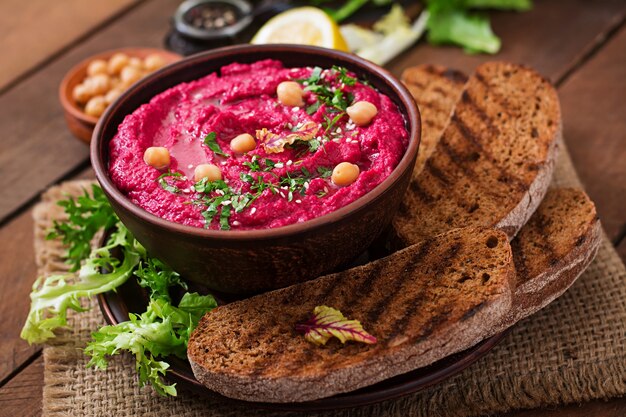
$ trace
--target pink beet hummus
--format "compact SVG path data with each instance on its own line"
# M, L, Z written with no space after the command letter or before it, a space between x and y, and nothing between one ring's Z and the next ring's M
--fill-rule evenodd
M125 118L110 144L109 172L114 183L133 203L159 217L182 224L213 229L250 229L273 228L306 221L332 212L354 201L372 190L390 175L401 159L408 145L408 134L403 116L390 99L343 69L285 68L279 61L265 60L249 64L234 63L221 68L220 74L214 73L195 81L178 85L163 92ZM304 90L304 107L291 107L280 104L275 90L281 81L298 81ZM367 126L356 126L345 112L345 107L358 101L366 101L376 106L378 113ZM341 161L356 164L361 172L355 182L343 187L334 185L330 173ZM143 157L146 148L155 146L168 148L171 161L169 167L159 170L145 163ZM248 133L256 139L256 148L244 154L235 154L230 147L230 140L243 133ZM194 180L194 168L200 164L212 164L221 168L221 181Z

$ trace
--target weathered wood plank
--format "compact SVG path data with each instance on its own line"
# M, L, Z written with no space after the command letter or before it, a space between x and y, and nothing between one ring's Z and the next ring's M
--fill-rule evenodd
M604 227L610 239L615 242L626 222L626 81L626 28L622 28L607 45L567 80L559 90L564 118L564 136L579 175L590 196L595 202Z
M43 358L39 357L34 362L30 364L15 377L5 385L0 388L0 416L5 417L31 417L40 416L42 412L42 400L43 378L44 367L43 362Z
M19 338L19 333L26 317L29 307L29 294L36 272L33 245L33 224L30 210L18 217L0 230L0 277L0 293L2 297L0 304L0 336L0 377L0 381L4 379L37 351L38 347L29 345Z
M33 243L33 229L32 210L27 210L0 229L0 278L0 318L0 336L0 381L4 380L8 375L21 366L39 350L39 346L30 346L18 336L28 313L30 302L29 294L37 272ZM89 169L80 173L76 178L94 178L93 170Z
M147 46L160 47L169 24L169 19L179 2L175 0L160 0L142 4L86 41L43 68L26 81L16 86L0 97L0 138L0 177L7 186L3 191L3 197L0 201L0 221L27 201L86 161L88 157L88 148L72 136L66 128L57 92L59 84L66 71L89 55L105 50L128 46Z
M405 67L423 63L432 63L444 65L470 73L480 63L493 60L506 60L531 66L555 82L559 81L587 52L603 41L605 34L621 22L626 11L626 6L622 0L604 0L593 3L593 8L587 0L569 0L566 5L558 0L535 1L533 10L519 14L509 12L491 13L494 32L502 39L502 50L496 55L467 55L460 48L448 46L432 46L422 42L416 47L394 60L388 67L398 76Z
M100 1L66 0L60 2L45 0L3 0L0 4L0 51L2 51L2 64L0 68L0 90L5 88L18 77L86 34L91 30L125 9L137 0L116 0Z

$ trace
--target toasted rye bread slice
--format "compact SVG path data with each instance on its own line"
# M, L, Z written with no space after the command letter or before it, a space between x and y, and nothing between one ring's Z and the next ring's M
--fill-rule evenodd
M400 239L405 245L411 244L454 228L469 226L482 226L499 228L512 238L533 213L546 192L550 180L557 151L557 140L561 134L561 115L557 94L549 82L531 69L504 62L493 62L481 65L469 79L436 148L417 177L413 179L393 224Z
M402 80L412 95L416 100L419 107L423 125L421 139L413 176L416 177L422 170L426 161L434 151L441 135L449 120L454 106L460 97L467 79L466 75L461 72L441 66L431 65L422 65L408 68L402 73Z
M311 400L357 389L426 365L477 343L510 309L511 296L509 284L513 278L514 268L507 236L500 231L478 228L455 230L427 240L367 265L219 307L204 316L189 340L188 355L195 377L209 388L229 397L251 401L276 402L293 402ZM373 346L349 341L344 346L336 339L330 340L326 346L313 345L295 331L295 324L307 321L316 305L327 305L338 309L348 318L359 320L367 331L379 339Z
M516 268L512 308L498 325L492 330L491 334L498 333L524 318L531 315L546 306L565 292L588 266L596 255L601 241L601 225L594 204L582 190L570 188L549 189L541 204L529 221L520 231L511 244Z

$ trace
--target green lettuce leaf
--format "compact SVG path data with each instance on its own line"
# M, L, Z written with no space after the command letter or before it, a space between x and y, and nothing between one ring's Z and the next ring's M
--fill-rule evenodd
M435 44L453 43L462 46L469 53L484 52L494 54L499 51L501 44L500 40L492 31L488 17L475 14L470 15L458 10L452 10L450 11L439 11L431 14L427 24L428 28L428 41Z
M140 258L140 248L128 231L122 224L118 222L117 229L110 237L105 246L93 251L77 275L73 274L55 275L48 277L40 277L34 283L31 295L31 307L24 326L21 332L21 337L30 343L42 343L54 336L54 329L67 325L67 310L84 311L80 303L80 298L93 296L116 288L127 280L138 263ZM123 262L111 255L111 251L116 248L121 248L123 255ZM106 273L100 273L101 268L112 272Z
M88 365L101 369L106 369L108 362L107 357L118 354L123 351L130 351L135 357L135 364L139 377L140 387L150 383L159 394L176 396L177 392L174 384L168 385L161 378L169 367L169 363L155 359L174 355L180 358L186 358L187 344L191 333L204 313L218 306L211 295L203 296L193 293L186 293L181 300L177 308L164 298L153 299L146 310L142 315L129 314L129 321L104 327L92 334L92 340L85 349L85 353L92 357Z

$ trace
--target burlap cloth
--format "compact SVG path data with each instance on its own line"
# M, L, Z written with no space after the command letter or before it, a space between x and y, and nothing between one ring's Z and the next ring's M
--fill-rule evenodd
M626 391L626 274L624 266L606 236L595 260L567 293L537 314L517 324L496 348L461 374L424 391L395 400L359 408L312 414L328 416L472 416L515 409L571 403L623 395ZM61 333L53 345L44 347L45 376L43 410L44 416L235 416L239 415L256 416L291 415L287 413L258 410L217 399L204 398L181 389L177 398L161 398L149 388L138 389L132 357L126 355L114 358L107 372L84 368L87 362L80 349L89 338L92 331L105 323L93 299L93 309L86 313L70 315L70 328ZM63 215L53 203L64 193L76 194L88 182L69 182L49 190L35 210L35 246L40 274L62 271L65 267L60 258L63 250L58 243L43 240L53 218ZM581 185L563 145L552 185L559 186L577 186Z

